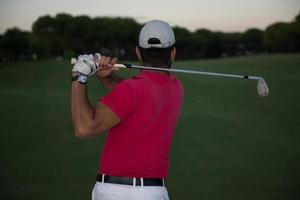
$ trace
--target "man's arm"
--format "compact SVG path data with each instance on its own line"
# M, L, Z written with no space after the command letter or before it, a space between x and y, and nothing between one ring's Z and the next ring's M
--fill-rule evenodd
M100 133L118 124L120 121L119 117L112 111L107 106L100 102L98 102L95 108L91 105L87 95L87 88L86 84L82 84L77 81L73 81L72 84L71 105L72 119L76 135L81 138L88 138L92 136ZM112 64L111 59L107 59L103 58L106 60L103 66L108 66L108 64ZM78 72L73 72L73 76L78 75Z
M124 80L125 79L119 76L115 73L111 72L112 73L108 76L102 77L98 75L98 78L101 83L108 91L112 91L115 86L120 82ZM99 70L99 72L100 74L102 70Z

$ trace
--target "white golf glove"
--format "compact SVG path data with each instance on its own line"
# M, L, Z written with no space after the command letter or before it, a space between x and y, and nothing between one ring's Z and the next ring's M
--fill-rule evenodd
M73 59L72 58L71 63L74 64L72 71L73 72L78 72L89 77L96 73L96 72L99 68L100 67L99 64L101 57L102 56L98 53L95 54L96 59L94 61L94 57L92 54L88 55L87 54L81 55L78 56L78 59Z

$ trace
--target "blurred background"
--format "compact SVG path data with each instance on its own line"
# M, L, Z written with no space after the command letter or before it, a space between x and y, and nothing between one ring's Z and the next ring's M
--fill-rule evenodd
M90 199L90 194L97 172L99 155L101 151L106 133L91 140L81 140L75 137L73 132L70 111L70 59L79 54L100 52L106 55L117 56L121 61L136 62L134 49L138 42L138 35L143 23L153 19L165 20L173 26L176 38L177 59L173 66L184 68L225 73L257 75L265 78L270 88L270 96L263 98L256 96L256 83L251 81L175 74L184 84L185 96L183 108L174 139L169 177L167 181L170 198L175 200L192 199L269 199L296 200L300 199L300 135L300 104L300 16L300 0L294 0L187 0L183 2L167 0L163 1L113 0L109 1L99 0L29 0L25 1L9 0L0 0L0 71L1 75L0 94L0 136L0 199ZM95 78L90 78L88 88L91 102L96 103L106 92ZM128 78L139 71L123 70L120 74Z
M0 29L1 52L0 57L3 62L9 61L61 57L68 58L79 54L100 51L105 54L115 55L122 59L135 59L134 50L142 23L152 19L162 19L173 25L176 36L178 53L178 59L191 59L224 57L240 55L278 53L293 53L300 50L299 30L300 18L300 3L296 0L275 0L253 1L249 2L233 0L225 1L196 1L190 0L184 3L170 1L155 1L146 4L142 1L135 0L127 1L109 1L91 0L84 2L67 0L63 1L55 0L50 1L44 0L15 1L1 0Z

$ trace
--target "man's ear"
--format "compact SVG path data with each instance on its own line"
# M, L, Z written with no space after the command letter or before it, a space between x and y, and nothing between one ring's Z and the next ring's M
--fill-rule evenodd
M172 51L171 49L171 61L174 62L176 55L176 47L173 47Z
M140 62L142 63L142 58L141 54L140 49L137 45L135 49L136 53L136 54Z

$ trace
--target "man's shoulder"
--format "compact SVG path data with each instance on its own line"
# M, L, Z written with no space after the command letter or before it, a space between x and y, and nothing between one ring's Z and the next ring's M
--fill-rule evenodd
M144 82L145 78L146 77L141 74L136 74L138 75L135 75L127 79L126 79L123 81L121 83L129 85L135 87Z
M120 87L125 87L129 88L134 91L141 90L143 88L145 83L144 82L144 77L139 75L134 75L136 76L133 76L120 82L118 85Z
M152 84L152 81L148 81L151 80L146 75L141 73L133 76L128 79L123 80L120 84L125 85L135 90L141 90L146 88L147 86ZM170 75L170 79L167 81L163 83L166 83L175 84L178 88L183 89L182 83L181 83L180 79L179 79L175 76L174 75Z

